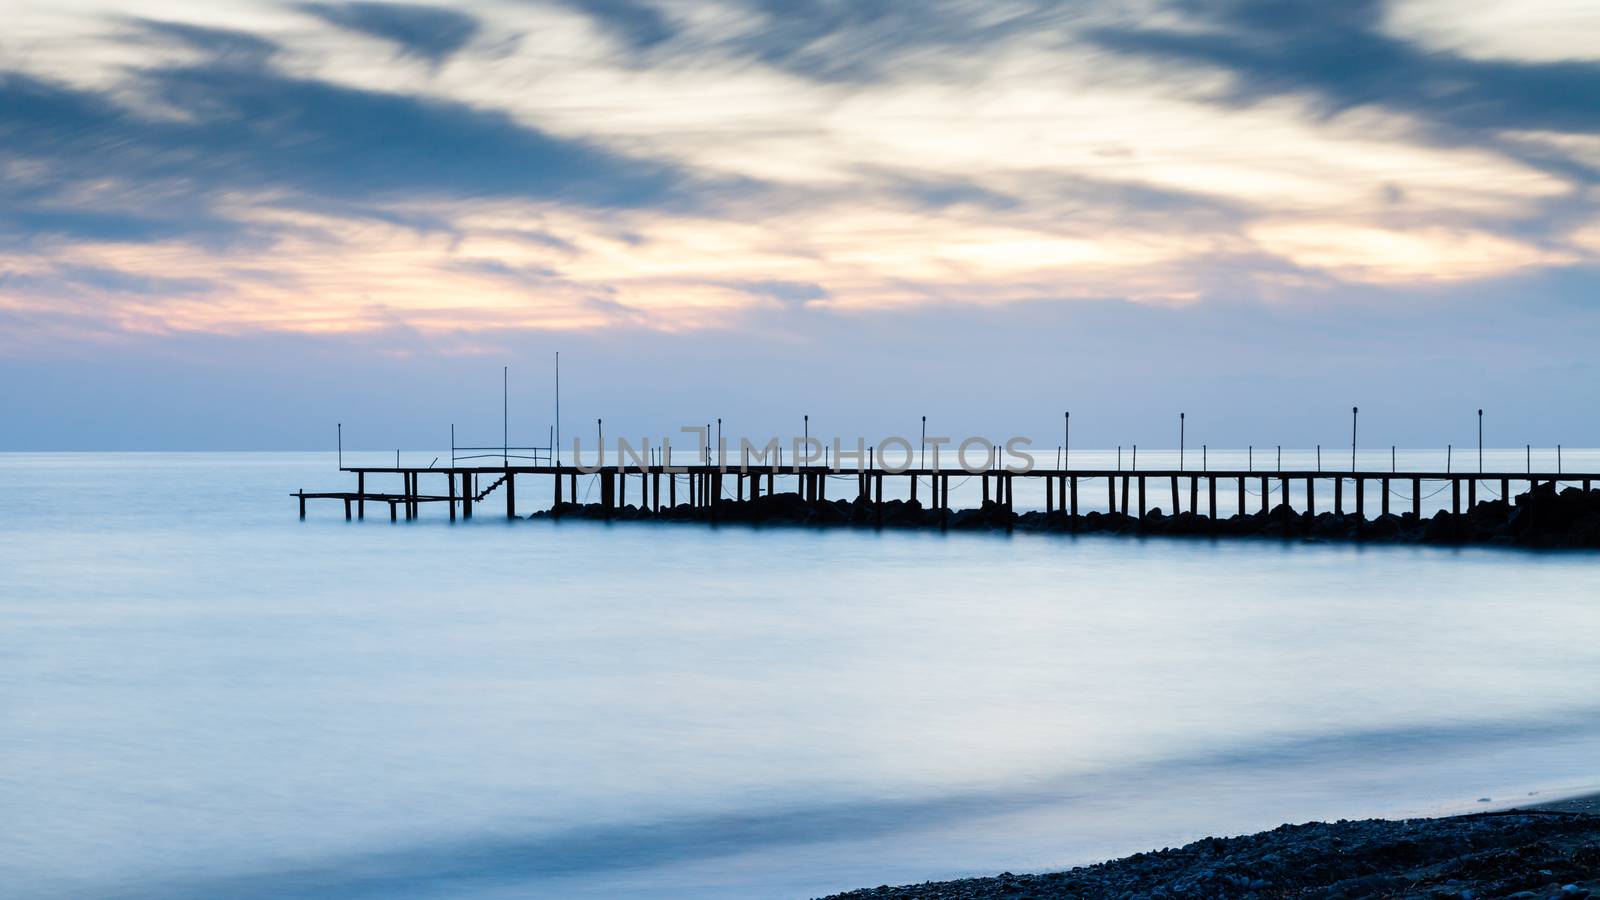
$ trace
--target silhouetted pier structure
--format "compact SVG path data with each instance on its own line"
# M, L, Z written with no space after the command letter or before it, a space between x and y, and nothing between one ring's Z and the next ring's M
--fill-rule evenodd
M449 519L470 519L487 503L502 505L506 518L519 517L518 494L537 484L553 512L577 501L580 480L593 479L598 506L608 512L630 506L645 513L685 507L715 510L729 503L744 503L783 492L809 502L829 499L830 483L844 479L844 499L883 506L885 483L904 478L909 500L924 509L951 512L951 479L980 479L983 507L1014 514L1016 481L1043 484L1044 511L1076 518L1085 514L1092 495L1094 508L1141 520L1166 499L1165 515L1186 513L1215 520L1225 515L1278 512L1316 515L1320 510L1367 519L1369 514L1422 516L1423 500L1449 490L1448 511L1460 515L1488 500L1509 501L1515 488L1579 486L1587 493L1600 473L1285 470L1093 469L1037 467L1025 472L996 468L975 473L965 468L890 468L879 466L839 469L821 465L744 467L734 464L606 464L598 467L546 462L542 464L433 467L403 466L342 466L357 479L354 492L294 492L303 519L310 500L342 500L345 519L365 519L367 504L387 505L390 520L416 519L423 504L445 503ZM399 476L400 491L368 491L368 478ZM1231 495L1233 503L1224 510L1218 499Z
M337 427L340 470L356 477L356 491L295 493L303 521L309 500L340 500L346 520L364 519L368 503L387 504L390 521L417 519L424 504L444 503L449 520L471 519L482 504L503 502L506 519L518 518L518 479L550 499L533 515L789 522L803 524L887 524L912 527L1004 527L1216 535L1293 534L1434 541L1451 539L1600 548L1600 493L1591 492L1600 472L1566 472L1557 444L1555 471L1533 469L1533 447L1524 445L1525 470L1486 470L1482 409L1477 409L1477 470L1464 472L1452 465L1454 446L1445 446L1445 468L1399 468L1397 448L1390 446L1388 469L1358 466L1358 407L1350 407L1349 469L1324 469L1321 444L1316 446L1314 466L1285 466L1281 445L1271 468L1256 468L1254 446L1246 447L1246 468L1211 468L1207 445L1201 444L1199 469L1185 466L1187 415L1179 412L1176 468L1140 468L1136 443L1127 468L1119 445L1113 467L1072 467L1070 410L1062 413L1062 436L1053 467L1037 465L1038 455L975 437L961 441L952 464L941 464L940 447L953 439L929 437L924 415L918 453L907 438L884 438L884 445L904 448L903 465L884 465L885 455L861 441L847 454L835 437L831 461L805 415L788 464L777 438L759 447L741 439L738 455L729 458L719 417L713 427L679 429L701 435L689 464L674 455L668 439L636 447L619 438L613 463L598 449L587 466L574 440L572 461L563 463L560 453L560 353L555 354L555 413L547 446L515 447L510 445L508 367L502 370L502 444L498 447L460 447L452 424L449 466L403 466L397 449L394 466L344 466L341 422ZM951 491L975 479L981 489L981 505L956 508ZM1044 504L1016 513L1016 490L1020 478ZM368 478L400 478L400 491L368 491ZM1446 489L1449 503L1425 520L1424 503ZM967 449L974 444L986 450L982 467L968 462ZM905 478L906 494L886 499L885 482L896 486ZM595 419L596 447L605 448L604 420ZM579 500L580 479L590 490Z

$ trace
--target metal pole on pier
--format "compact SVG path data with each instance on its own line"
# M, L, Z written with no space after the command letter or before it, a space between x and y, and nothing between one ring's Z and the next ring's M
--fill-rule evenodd
M1352 456L1352 472L1356 471L1357 426L1359 408L1354 406L1352 408L1352 442L1351 446Z
M1480 475L1483 471L1483 411L1481 408L1477 410L1478 424L1478 457L1479 469Z
M559 350L555 354L555 404L554 443L554 464L560 466L560 377Z
M1064 468L1070 468L1070 412L1064 412Z
M509 463L508 451L508 366L503 366L503 464Z
M1184 467L1185 420L1185 413L1180 412L1180 461L1179 470L1181 471Z
M337 430L338 454L338 464L340 469L342 469L342 423L337 423Z

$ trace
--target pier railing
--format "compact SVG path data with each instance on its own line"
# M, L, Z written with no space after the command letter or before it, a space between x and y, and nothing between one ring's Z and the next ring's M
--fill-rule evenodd
M512 460L526 461L533 465L549 465L553 463L553 451L551 447L451 447L451 466L456 469L462 462L485 459L500 459L503 463Z

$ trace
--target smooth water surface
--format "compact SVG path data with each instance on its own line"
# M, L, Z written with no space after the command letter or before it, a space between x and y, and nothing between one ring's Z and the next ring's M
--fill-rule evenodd
M1290 821L1497 807L1600 786L1600 554L1294 543L517 521L489 515L451 526L434 506L418 522L344 522L337 504L316 505L301 523L288 491L348 486L326 454L0 454L0 878L14 898L804 897L879 883L1056 867Z

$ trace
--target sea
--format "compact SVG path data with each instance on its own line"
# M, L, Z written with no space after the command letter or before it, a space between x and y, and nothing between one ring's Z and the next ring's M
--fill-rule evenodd
M807 898L879 884L1063 868L1150 849L1310 820L1433 815L1504 808L1600 790L1600 553L1292 541L507 519L499 493L486 498L474 520L449 522L442 504L424 504L418 520L390 523L385 503L348 522L338 502L310 501L304 522L291 492L354 488L332 452L306 453L14 453L0 455L0 888L7 898L242 898ZM1554 468L1550 451L1491 450L1493 468ZM1206 451L1206 466L1276 465L1275 450ZM551 482L527 475L517 483L519 515L549 505ZM1398 453L1393 465L1444 468L1444 450ZM1564 450L1564 471L1600 470L1600 452ZM343 451L343 464L384 465L395 451ZM1110 464L1114 451L1073 451L1072 466ZM1104 480L1081 486L1084 508L1106 506ZM1020 484L1017 507L1042 507L1042 487ZM1176 451L1145 451L1138 467L1175 463ZM961 479L954 500L976 503L979 481ZM1394 485L1396 511L1409 508L1409 484ZM1390 465L1388 448L1368 452L1363 465ZM1477 465L1476 455L1450 451L1456 470ZM1284 464L1311 465L1310 450L1292 450ZM425 466L436 451L411 450L404 461ZM830 486L830 497L854 490L849 474ZM1171 506L1163 484L1148 503Z

